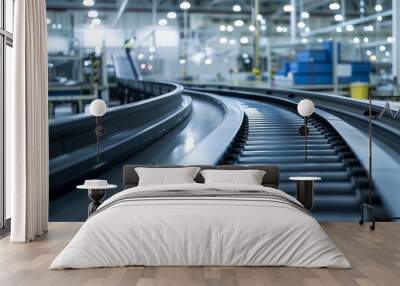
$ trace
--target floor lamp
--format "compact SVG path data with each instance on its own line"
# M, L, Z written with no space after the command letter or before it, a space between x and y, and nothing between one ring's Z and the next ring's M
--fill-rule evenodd
M372 200L372 165L373 161L372 154L372 120L375 115L376 117L376 112L372 112L372 98L370 94L369 96L369 103L368 112L364 113L369 116L368 117L368 136L369 140L368 155L368 186L369 184L368 191L368 203L362 203L361 206L361 219L359 223L362 225L364 222L364 214L365 210L369 210L369 212L371 215L372 221L372 225L371 223L370 228L371 230L375 230L375 212Z
M105 102L104 101L100 99L96 99L91 102L90 107L90 112L96 119L96 127L95 131L97 142L97 163L101 162L100 161L100 137L104 135L104 129L101 125L100 119L105 114L107 110L107 106Z
M363 114L368 116L368 126L369 148L369 152L368 159L369 163L368 170L368 182L369 186L368 191L368 203L361 203L361 220L358 222L362 225L364 223L365 215L364 217L365 210L369 210L371 217L372 224L370 226L370 230L375 230L375 224L376 220L375 211L373 204L372 196L373 188L372 176L373 158L373 148L372 141L373 137L372 130L372 120L381 118L385 113L389 113L390 117L396 118L400 113L400 108L397 114L394 114L391 109L389 102L386 103L381 113L372 110L372 98L369 94L369 105L368 110ZM388 221L386 220L400 219L399 217L391 217L389 218L381 218L378 220Z
M298 103L297 108L298 113L304 118L304 125L303 125L299 128L299 132L303 137L304 135L304 153L305 159L307 162L308 156L307 152L308 154L307 138L309 134L308 122L308 118L313 114L315 110L315 106L313 102L311 100L307 99L303 99Z

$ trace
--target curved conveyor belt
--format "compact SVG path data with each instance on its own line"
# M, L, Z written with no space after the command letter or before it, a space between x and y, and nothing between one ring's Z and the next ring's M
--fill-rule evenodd
M284 107L260 102L253 100L238 99L247 117L247 123L242 129L242 140L244 135L245 140L240 148L227 155L224 163L235 164L278 164L281 170L280 181L280 189L295 196L296 188L295 183L289 180L289 176L322 176L322 181L315 184L316 199L313 212L319 220L355 220L359 219L360 189L366 186L367 179L363 169L342 140L335 132L313 118L309 125L310 131L308 143L308 161L304 157L304 139L299 133L298 129L303 123L303 119L296 113Z

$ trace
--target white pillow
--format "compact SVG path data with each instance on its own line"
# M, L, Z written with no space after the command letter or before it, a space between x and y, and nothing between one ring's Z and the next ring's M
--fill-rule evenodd
M188 167L154 168L138 167L134 169L138 175L139 179L138 186L159 185L172 184L176 184L195 183L194 179L199 172L200 168L196 167Z
M205 184L220 183L233 184L262 185L262 180L266 172L261 170L215 170L211 169L209 170L203 170L199 173L201 173L205 180Z

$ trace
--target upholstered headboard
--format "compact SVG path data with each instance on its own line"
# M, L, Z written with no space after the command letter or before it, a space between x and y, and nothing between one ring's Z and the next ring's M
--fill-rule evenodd
M214 169L237 170L245 170L252 169L263 170L267 173L263 176L262 185L267 187L278 188L279 186L279 167L274 165L253 165L249 166L243 165L221 165L217 166L197 165L193 165L201 168L202 169ZM138 185L139 178L134 168L141 167L158 167L163 168L182 167L184 166L162 166L140 165L126 165L123 169L123 183L124 189L135 187ZM199 172L195 180L196 182L200 183L204 183L204 179Z

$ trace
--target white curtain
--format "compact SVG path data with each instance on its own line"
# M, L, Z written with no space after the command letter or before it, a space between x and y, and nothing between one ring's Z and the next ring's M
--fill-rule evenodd
M48 88L47 33L47 22L45 5L45 0L15 0L14 44L13 53L14 60L13 83L13 95L6 99L7 110L6 115L6 185L11 191L11 234L10 241L15 242L26 242L30 241L46 232L48 228Z

